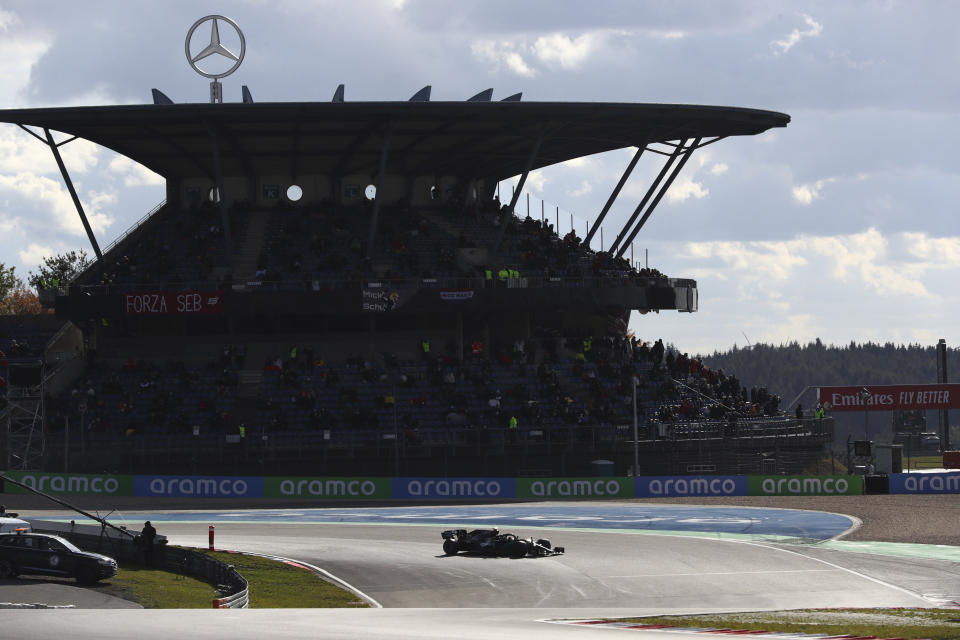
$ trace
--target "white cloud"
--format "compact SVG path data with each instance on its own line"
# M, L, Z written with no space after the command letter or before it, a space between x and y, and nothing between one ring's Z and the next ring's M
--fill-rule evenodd
M535 191L542 194L548 179L540 169L529 172L527 180L525 183L525 189Z
M904 295L925 298L932 297L918 277L926 270L924 263L893 263L888 256L889 241L876 229L872 228L863 233L841 236L819 237L807 248L811 251L820 254L833 263L832 276L841 282L859 281L867 285L882 295L900 296Z
M932 297L922 279L927 272L936 269L940 258L949 252L960 250L960 238L927 238L921 234L900 234L892 237L893 241L905 243L912 260L897 260L890 253L891 240L872 228L862 233L832 236L812 236L802 235L788 241L750 242L715 241L683 244L683 257L692 260L695 265L718 260L739 284L739 301L763 299L769 303L772 284L783 283L800 277L826 285L831 281L847 287L865 286L876 294L897 298L905 296L927 299ZM953 258L955 266L960 266L960 258ZM806 270L804 274L795 273L801 268Z
M41 265L45 257L52 256L57 253L52 247L31 243L27 248L19 251L18 256L22 263L28 264Z
M551 65L558 64L561 68L569 70L579 67L590 55L595 49L600 38L599 34L591 32L583 34L573 39L563 33L557 33L537 38L532 47L532 51L541 62Z
M592 186L590 182L586 180L583 180L578 188L568 192L568 194L574 197L579 197L587 194L592 192Z
M45 144L17 128L10 126L0 126L0 172L9 173L35 173L59 176L59 170L50 150ZM83 139L77 139L59 148L65 165L70 175L85 174L98 165L101 148L95 144ZM67 139L62 134L54 133L55 143Z
M816 37L820 35L823 29L823 24L816 22L810 15L803 14L803 19L808 28L802 31L798 28L796 28L782 40L776 40L770 43L774 48L774 54L777 55L785 54L802 39L810 37Z
M903 234L904 239L907 246L907 252L911 255L927 264L929 269L944 269L960 267L960 237L931 238L924 233L908 232Z
M163 185L165 181L162 176L133 161L126 156L118 155L109 162L109 169L119 175L123 176L124 182L124 186L129 187Z
M829 178L818 180L813 183L798 185L792 187L792 194L794 199L801 204L806 205L810 205L812 201L819 198L822 190L825 185L835 182L836 178Z
M52 219L30 220L34 225L55 232L63 232L79 236L86 234L71 198L60 182L47 177L23 173L14 175L0 175L0 197L29 201L31 205L41 211L51 213ZM113 222L113 217L100 210L100 206L107 203L108 196L104 193L92 193L90 202L81 201L86 215L93 230L98 233L105 231Z
M665 40L673 40L682 39L686 37L686 33L682 31L673 30L675 31L655 31L650 33L655 37Z
M501 66L505 66L516 74L526 77L533 77L537 75L538 71L528 65L522 54L524 48L522 44L508 41L476 40L471 43L471 52L475 58L492 64L494 71L498 71Z
M725 264L727 269L740 272L739 277L750 289L762 282L772 280L783 282L790 277L794 269L807 264L807 259L797 245L797 241L779 242L751 242L713 241L700 243L688 243L684 245L684 253L691 258L701 261L718 259Z
M0 74L4 79L0 89L0 104L4 108L25 106L23 102L23 94L29 83L31 71L36 63L49 49L53 41L46 34L39 34L32 30L25 29L18 15L0 8L0 30L3 34L0 44Z
M711 168L709 172L714 176L718 176L722 175L728 171L728 165L725 163L715 163Z
M676 179L667 192L665 197L668 204L677 204L685 202L690 198L699 199L706 197L709 193L709 189L705 188L702 183L696 182L691 176L681 176Z
M559 163L563 166L571 168L576 168L578 169L585 168L590 162L589 158L585 157L578 157Z

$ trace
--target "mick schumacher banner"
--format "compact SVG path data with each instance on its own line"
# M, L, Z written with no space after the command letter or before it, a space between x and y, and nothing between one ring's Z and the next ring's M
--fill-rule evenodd
M824 409L830 412L860 411L926 410L949 409L960 409L960 384L938 384L853 386L833 387L819 387L818 398Z
M190 291L154 291L150 292L132 292L124 295L124 315L188 315L218 313L223 313L223 291L204 292Z

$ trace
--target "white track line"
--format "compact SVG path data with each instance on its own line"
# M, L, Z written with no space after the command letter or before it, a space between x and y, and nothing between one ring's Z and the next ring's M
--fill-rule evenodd
M342 579L321 568L306 562L300 560L267 554L248 552L237 552L237 553L257 556L284 562L291 562L306 567L312 571L322 575L331 581L362 598L369 603L375 608L383 608L381 604L373 598Z

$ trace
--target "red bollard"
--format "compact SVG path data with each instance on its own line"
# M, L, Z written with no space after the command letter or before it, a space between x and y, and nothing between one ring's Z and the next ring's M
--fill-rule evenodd
M210 524L209 528L208 539L208 548L211 552L215 549L214 544L214 526Z

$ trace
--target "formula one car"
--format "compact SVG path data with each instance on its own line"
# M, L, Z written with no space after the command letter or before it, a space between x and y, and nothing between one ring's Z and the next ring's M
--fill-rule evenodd
M497 556L517 558L528 557L540 557L558 555L565 553L564 547L553 547L548 539L521 538L511 533L500 533L498 529L479 529L468 532L464 529L442 531L443 543L443 550L446 555L454 555L462 551L489 556Z

